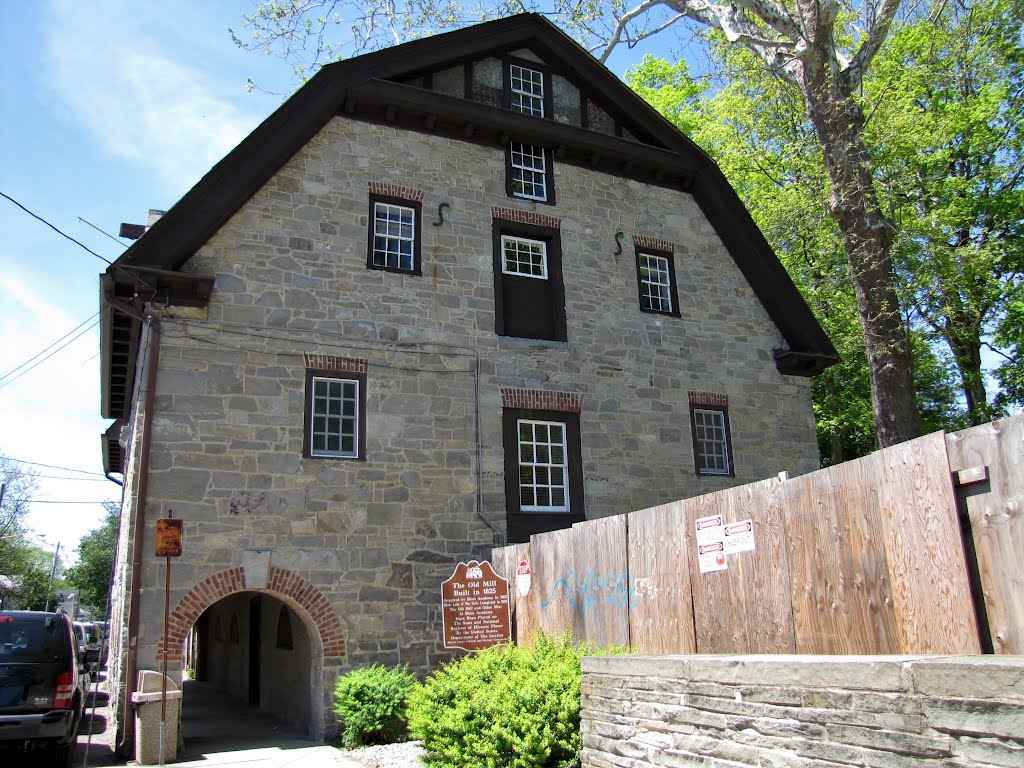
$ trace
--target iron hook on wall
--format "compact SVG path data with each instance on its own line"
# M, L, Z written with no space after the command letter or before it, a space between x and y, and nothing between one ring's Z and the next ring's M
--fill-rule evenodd
M442 226L444 222L444 209L450 209L450 205L447 203L441 203L438 207L438 221L432 222L433 226Z
M622 248L621 238L623 237L624 233L621 231L616 231L615 234L616 249L613 255L621 255L623 251Z

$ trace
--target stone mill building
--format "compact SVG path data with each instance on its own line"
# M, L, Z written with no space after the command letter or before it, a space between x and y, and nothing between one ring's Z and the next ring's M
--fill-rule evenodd
M440 584L461 560L487 558L490 547L582 521L818 466L809 377L835 361L835 350L718 168L702 151L546 19L524 14L327 65L212 169L101 276L103 414L114 421L103 440L106 469L125 478L116 582L111 669L122 737L131 741L130 697L139 669L159 669L163 653L164 559L153 554L157 518L184 520L184 552L171 566L167 655L172 675L182 672L187 637L197 674L242 698L308 727L315 738L331 731L330 694L340 672L374 662L405 663L421 674L451 656L441 641Z

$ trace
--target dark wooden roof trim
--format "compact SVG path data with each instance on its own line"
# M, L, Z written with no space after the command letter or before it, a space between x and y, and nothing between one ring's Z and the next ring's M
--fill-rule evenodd
M662 185L685 189L690 188L696 165L678 153L522 113L497 109L489 105L448 96L389 81L373 80L347 90L346 101L354 100L357 108L346 117L377 123L386 123L413 131L442 135L466 141L468 127L473 126L472 140L476 143L504 146L509 138L551 148L560 148L559 161L601 170L614 175L621 175L625 163L632 163L632 178L644 181L653 180L660 171ZM435 118L427 128L430 115Z
M119 418L111 424L101 436L101 445L103 468L105 474L124 474L124 452L120 444L120 433L125 421Z

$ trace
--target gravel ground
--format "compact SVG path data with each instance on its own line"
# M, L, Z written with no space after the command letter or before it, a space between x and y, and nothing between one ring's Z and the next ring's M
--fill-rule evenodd
M420 742L406 742L402 743L367 747L344 752L345 756L370 768L424 768L419 759L424 752Z

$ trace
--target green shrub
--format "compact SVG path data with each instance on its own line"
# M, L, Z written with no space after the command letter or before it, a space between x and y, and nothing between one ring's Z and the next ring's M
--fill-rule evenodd
M340 678L334 691L334 711L338 716L344 729L342 739L344 747L391 743L405 738L407 724L407 698L417 684L414 676L408 672L407 666L388 668L380 664L375 664L369 667L355 670Z
M560 641L540 636L533 648L503 645L463 658L432 674L410 697L410 735L423 741L426 764L435 768L570 768L578 765L581 747L580 720L581 657L593 651L588 646L575 644L567 637Z

